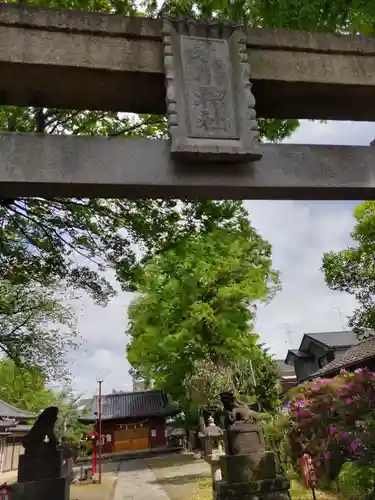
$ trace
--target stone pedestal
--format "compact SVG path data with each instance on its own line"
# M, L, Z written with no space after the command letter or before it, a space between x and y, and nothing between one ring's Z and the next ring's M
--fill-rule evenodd
M290 500L289 490L290 484L289 479L280 474L279 463L274 452L265 450L264 439L261 426L259 421L250 422L236 421L227 427L225 434L226 455L220 457L220 462L222 473L222 480L216 483L216 500ZM252 417L249 409L248 421ZM246 417L245 410L243 410L245 419Z
M260 424L249 424L236 422L225 431L224 436L227 451L229 455L246 454L252 454L255 452L263 452L265 449L265 444L262 429Z
M69 500L69 496L70 482L68 478L55 478L53 479L46 479L42 481L32 481L20 483L15 483L11 485L12 496L12 500Z
M246 454L242 454L230 456L226 455L220 457L220 463L222 472L222 476L225 481L229 483L245 482L263 480L276 477L279 472L274 452L258 452L260 453Z
M41 481L47 479L59 478L63 476L63 457L62 450L51 450L51 451L39 453L27 453L19 457L18 477L17 479L19 483L34 481Z
M223 480L216 484L217 499L220 500L290 500L289 487L290 489L290 483L288 479L282 476L276 476L275 478L256 481L236 483L229 483Z
M63 450L60 449L56 450L52 449L47 451L44 447L43 452L29 452L19 456L18 482L12 485L13 500L69 500L69 493L71 477L63 477Z

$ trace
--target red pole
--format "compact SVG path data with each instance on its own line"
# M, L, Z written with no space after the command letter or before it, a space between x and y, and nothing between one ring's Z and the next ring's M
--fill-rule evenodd
M100 380L97 382L99 383L99 387L98 404L99 405L98 412L98 420L99 448L99 462L98 466L99 476L99 484L101 484L102 478L102 390L101 392L102 381Z
M96 473L96 445L95 441L92 441L92 476L94 481L95 481Z

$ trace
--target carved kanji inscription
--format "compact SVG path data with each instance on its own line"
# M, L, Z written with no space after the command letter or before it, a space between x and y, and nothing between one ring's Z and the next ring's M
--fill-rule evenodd
M172 21L164 17L163 25L164 63L166 87L166 102L171 154L174 159L203 162L229 162L256 161L262 157L259 147L254 98L251 91L250 75L245 34L236 26L215 21L203 23L189 19L179 19Z
M229 55L228 44L226 40L181 36L181 54L184 83L184 90L189 122L189 136L199 138L226 139L237 138L235 112L231 76L231 68Z

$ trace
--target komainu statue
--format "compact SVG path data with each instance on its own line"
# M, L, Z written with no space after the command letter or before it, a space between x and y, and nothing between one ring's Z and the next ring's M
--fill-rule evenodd
M25 449L25 454L37 453L39 452L56 450L59 444L58 440L55 433L55 426L58 416L58 408L53 406L47 408L40 414L28 434L22 439L22 444Z

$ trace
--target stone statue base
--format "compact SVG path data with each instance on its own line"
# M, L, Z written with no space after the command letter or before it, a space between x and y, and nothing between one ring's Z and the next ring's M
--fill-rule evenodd
M19 483L15 483L11 485L12 496L12 500L69 500L70 494L69 495L70 486L70 482L68 478L55 478L53 479L47 479L43 481L34 481Z
M215 484L215 500L290 500L289 487L290 489L290 480L281 474L280 465L275 452L265 450L265 443L260 418L258 413L250 409L244 404L235 399L234 391L225 391L220 394L221 401L227 413L224 423L225 430L224 437L226 455L220 458L223 479Z
M261 425L259 424L245 424L240 422L236 422L226 428L225 435L225 441L228 455L249 454L265 451L265 445Z
M277 478L246 482L230 483L224 480L216 483L216 499L219 500L290 500L289 487L290 489L290 480L283 476L277 476Z
M278 464L274 453L269 451L267 452L261 452L250 454L226 455L220 456L220 465L221 467L223 480L229 483L240 483L249 481L266 480L264 479L274 478L280 473Z
M47 479L60 478L63 476L63 453L61 449L57 450L51 450L40 452L30 452L19 456L18 478L17 479L18 483L32 482L37 481L42 481Z

